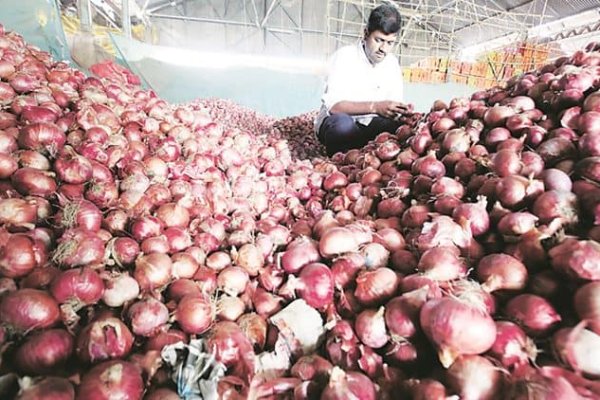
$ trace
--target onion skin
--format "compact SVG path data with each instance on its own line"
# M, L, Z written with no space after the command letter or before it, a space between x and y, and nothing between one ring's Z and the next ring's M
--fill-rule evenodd
M449 367L459 355L480 354L490 349L496 339L496 329L493 319L486 312L482 312L472 306L455 299L446 297L446 298L429 300L422 308L420 314L420 324L425 333L439 349L440 360L443 366Z
M506 306L505 312L507 316L517 322L529 334L533 336L540 336L547 333L552 329L554 325L561 321L561 317L547 300L539 296L528 294L521 294L509 300Z
M75 391L70 381L64 378L48 376L33 385L22 389L16 398L16 400L36 400L40 399L55 400L75 400Z
M463 399L480 400L497 398L502 389L503 379L501 372L486 358L476 355L462 355L453 363L447 371L447 379L450 387Z
M556 332L553 337L553 347L559 359L560 360L574 370L592 378L596 378L600 377L600 368L597 362L599 356L600 346L600 335L584 328L585 322L583 322L574 328L563 328Z
M19 332L24 332L36 329L42 329L50 327L57 323L60 318L60 311L57 303L47 292L35 289L22 289L8 293L3 299L0 304L0 320L14 329ZM36 312L32 313L33 308Z
M321 400L344 400L352 398L355 398L363 400L376 400L376 395L375 388L370 379L361 373L352 371L346 372L335 366L331 373L330 379L321 396Z
M592 280L600 280L600 244L594 241L588 240L583 240L567 239L548 251L553 268L570 276L577 279Z
M214 311L209 301L200 296L188 295L183 298L179 303L175 312L176 319L184 333L191 334L201 334L207 331L210 327L214 318Z
M518 325L509 321L496 321L497 334L495 342L489 352L491 356L495 358L506 368L518 368L528 364L530 360L534 362L538 351L534 343Z
M523 290L527 284L528 272L525 266L522 262L511 256L506 254L489 254L481 259L477 266L477 274L480 280L484 282L482 286L486 291L492 292L499 289L508 290Z
M15 354L15 358L18 369L27 374L50 374L57 369L63 367L73 352L73 338L66 330L60 329L51 329L38 332L27 338L26 342L21 345Z
M169 312L165 304L153 298L149 297L133 304L128 308L127 313L131 323L132 332L136 335L150 337L155 335L163 329L169 318Z
M590 282L582 286L576 291L574 299L574 307L579 317L587 322L587 327L596 334L600 334L600 282L594 281L596 282Z
M98 274L94 270L87 268L77 268L65 271L56 277L50 285L50 291L56 300L60 303L65 303L69 301L76 301L83 305L95 304L101 299L104 291L104 283Z
M144 390L144 386L141 373L135 365L129 362L120 360L111 360L97 365L83 375L82 379L77 391L77 400L91 399L106 400L117 398L124 400L138 400L142 398Z
M118 319L114 317L106 317L92 322L82 329L77 338L76 351L79 358L86 363L95 363L115 358L122 358L129 354L132 347L134 338L128 327Z

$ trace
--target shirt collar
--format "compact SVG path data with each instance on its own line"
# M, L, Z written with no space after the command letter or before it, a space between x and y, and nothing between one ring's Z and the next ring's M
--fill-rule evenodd
M357 44L357 50L359 54L359 58L365 63L369 66L373 68L377 66L372 64L371 63L366 54L364 46L365 46L364 39L360 39Z

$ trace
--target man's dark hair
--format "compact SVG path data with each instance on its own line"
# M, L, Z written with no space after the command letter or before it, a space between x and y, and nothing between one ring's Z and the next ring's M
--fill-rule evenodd
M398 32L401 26L401 16L397 8L389 4L383 4L373 9L369 17L367 28L367 32L371 33L377 30L381 31L386 34L392 34Z

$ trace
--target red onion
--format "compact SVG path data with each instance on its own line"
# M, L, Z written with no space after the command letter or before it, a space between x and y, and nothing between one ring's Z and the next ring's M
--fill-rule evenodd
M356 279L356 288L354 294L359 302L366 306L375 306L381 304L392 297L396 292L399 282L398 275L392 270L386 267L382 267L369 271L361 271Z
M554 166L561 161L575 158L577 151L573 143L569 140L562 137L555 137L544 141L536 148L536 152L541 156L546 166L550 167Z
M176 391L174 391L168 388L160 388L153 390L147 394L144 398L146 400L179 400L180 398Z
M600 348L600 335L584 328L585 321L573 328L565 328L561 329L554 334L552 343L556 354L560 361L564 363L575 371L583 374L592 378L596 378L600 377L600 368L597 362L598 352Z
M9 154L0 153L0 179L7 179L17 170L18 166L16 159L13 155Z
M449 385L460 398L465 400L470 399L494 399L502 389L503 379L501 371L490 361L486 358L478 355L460 355L447 371L447 380Z
M531 211L539 218L541 223L548 223L557 218L568 224L572 224L578 222L578 207L577 196L571 192L554 190L550 190L543 193L536 199Z
M444 164L436 158L435 153L429 153L429 154L418 159L413 162L411 169L414 174L420 174L432 178L440 178L446 174L446 170Z
M422 329L438 348L440 360L443 366L449 367L459 355L480 354L490 349L496 338L496 329L493 319L483 309L451 297L430 300L421 308L420 321Z
M520 156L515 151L508 149L500 150L494 154L493 159L493 170L499 177L504 177L520 173L522 167L521 162Z
M320 257L317 243L307 238L300 237L300 238L293 241L288 245L286 250L281 257L281 265L284 270L289 273L296 273L304 266L310 263L319 261Z
M268 325L265 318L255 313L245 313L236 321L242 331L252 344L255 351L259 351L263 350L266 342Z
M299 275L299 284L297 288L298 295L310 306L320 310L325 308L333 302L333 277L330 269L325 264L319 263L311 263L302 268Z
M103 261L105 249L103 240L99 237L97 233L78 228L74 228L66 231L58 241L58 245L53 254L52 259L55 263L71 267L84 266L91 266L99 264Z
M98 273L91 269L87 268L75 268L63 272L54 279L50 286L50 291L56 300L60 303L75 302L80 305L87 305L94 304L100 300L103 294L104 288L104 284Z
M254 373L255 356L250 341L244 334L240 328L236 323L228 321L222 321L215 324L207 335L207 346L214 351L216 359L228 367L228 373L245 381L251 380Z
M35 333L27 338L25 342L19 347L15 354L15 361L18 369L27 374L49 374L57 368L62 368L70 357L73 350L73 339L67 331L62 329L50 329Z
M241 315L245 312L246 307L244 301L238 297L234 297L226 295L222 295L217 301L216 306L216 314L219 320L226 321L235 321L239 319Z
M5 243L0 246L0 272L4 277L15 278L22 277L30 273L42 260L38 259L37 249L41 245L32 238L23 234L13 234L8 237ZM8 202L5 206L10 206L12 202Z
M340 367L334 367L331 373L329 381L321 395L321 400L344 400L354 398L364 400L376 400L376 395L375 387L370 379L361 373L352 371L345 372Z
M545 377L538 373L535 373L517 380L513 384L512 393L509 395L516 400L526 400L534 398L549 400L574 399L580 398L580 396L568 380L561 376L551 378Z
M246 270L237 266L229 266L220 271L217 278L217 287L225 293L232 296L237 296L245 291L249 281L249 276Z
M429 249L423 252L418 264L418 269L426 276L436 281L451 281L466 276L467 271L467 267L464 261L459 258L460 254L460 250L453 246L441 246Z
M490 127L496 127L504 125L507 119L511 116L515 114L513 108L506 106L495 106L488 109L485 113L483 119L486 125Z
M138 257L135 262L134 278L138 283L142 291L150 291L161 287L167 284L171 279L172 261L168 255L160 253L154 253Z
M385 305L385 319L386 325L393 340L402 339L402 338L406 339L412 337L417 333L419 313L419 306L412 301L412 297L409 295L403 295L392 299Z
M579 131L583 134L600 134L600 111L588 111L580 115L578 119L578 123Z
M149 297L134 303L127 309L127 315L131 323L132 332L136 335L151 337L163 329L169 318L169 312L166 306L162 303L154 298Z
M479 236L486 233L489 229L490 224L489 217L486 209L487 201L484 197L480 197L476 203L464 203L455 208L452 214L453 219L459 224L468 223L473 236Z
M176 307L175 316L177 321L184 332L190 334L201 334L208 330L213 323L215 311L209 300L202 296L188 295L183 298Z
M3 297L0 306L0 319L17 332L25 332L36 329L41 329L51 327L59 321L60 317L60 312L57 302L47 292L40 290L26 288L10 292Z
M538 351L532 339L528 337L525 333L519 326L512 322L506 321L496 321L496 327L497 333L495 342L489 352L494 358L501 362L502 366L506 368L517 368L526 365L531 361L535 361Z
M56 155L64 147L66 140L66 135L59 127L52 123L44 122L34 123L24 126L21 130L18 137L19 146L24 149L34 150L52 156Z
M11 179L15 189L24 195L38 196L41 197L46 198L56 193L57 185L52 173L28 167L24 167L19 169L12 174Z
M133 400L142 398L144 390L144 384L142 379L141 372L135 365L129 362L120 360L110 360L97 365L83 375L77 393L77 399L88 399L107 400L115 398L126 400Z
M190 219L188 210L180 205L173 203L168 203L159 207L156 213L156 217L160 219L163 223L165 227L177 227L186 228L189 224Z
M134 299L139 295L140 289L136 280L127 274L124 273L109 277L105 282L105 289L102 296L102 299L105 304L110 307L119 307Z
M528 212L515 212L509 213L500 218L498 224L498 231L505 236L507 240L512 236L518 236L526 233L535 228L536 224L539 219L534 215Z
M41 399L58 400L75 400L75 391L71 382L65 378L53 377L49 376L41 379L30 386L26 385L21 386L21 390L15 400L37 400Z
M302 379L302 381L319 379L320 380L328 378L334 366L326 359L316 354L313 355L308 355L300 357L292 367L290 371L292 376Z
M600 282L591 282L582 286L576 291L574 299L574 307L579 317L587 322L587 327L596 334L600 334Z
M146 343L145 350L150 351L154 350L157 351L161 351L167 345L174 344L181 341L187 343L188 339L187 335L181 331L176 329L170 329L165 332L161 332L154 336L148 339Z
M389 339L385 323L384 314L385 309L382 307L377 310L375 309L367 309L358 314L355 321L355 328L357 337L361 340L362 343L373 348L381 348L387 343Z
M539 336L549 332L555 324L561 321L561 317L547 300L539 296L530 294L521 294L509 300L506 306L505 312L507 316L521 325L527 333L535 336Z
M67 146L61 152L58 158L55 160L54 169L59 179L64 182L74 184L82 184L88 182L92 177L93 170L91 162L87 159L77 154L71 147Z
M134 338L128 327L118 318L107 316L109 317L101 317L84 327L79 333L77 337L76 350L77 356L85 363L95 363L111 359L122 358L128 355L131 350L133 344Z

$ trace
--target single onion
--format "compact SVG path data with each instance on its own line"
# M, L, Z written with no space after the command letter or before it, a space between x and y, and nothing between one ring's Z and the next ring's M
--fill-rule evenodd
M95 366L83 375L77 393L77 399L89 399L106 400L117 398L124 400L138 400L142 398L144 390L144 384L142 379L141 372L133 363L121 360L112 360L101 363Z
M361 340L362 343L373 348L381 348L388 342L389 338L385 322L384 314L385 310L383 306L378 309L367 309L358 314L355 321L355 328L357 337Z
M87 305L94 304L100 300L103 294L104 288L104 284L98 273L91 269L87 268L75 268L63 272L56 277L52 282L50 286L50 291L56 300L60 303L65 303L74 301L81 305Z
M577 372L593 378L600 378L600 367L597 362L598 353L600 348L600 335L584 328L585 321L573 328L562 328L554 334L552 342L555 353L559 360Z
M75 391L71 382L65 378L47 376L36 382L31 385L23 385L19 393L16 398L16 400L37 400L41 399L58 400L75 400Z
M150 291L161 287L167 284L171 279L172 261L168 255L160 253L151 253L153 254L143 255L136 259L135 266L134 277L138 283L142 291Z
M132 332L136 335L150 337L154 335L164 328L169 318L169 312L166 306L161 302L153 298L149 297L142 300L137 301L130 306L127 311L127 315L131 323Z
M105 304L110 307L119 307L139 296L140 289L136 280L127 273L123 273L115 276L108 277L105 281L105 289L102 296L102 299Z
M422 308L420 314L420 324L426 334L438 348L440 360L443 366L449 367L459 355L480 354L490 349L496 339L496 329L493 319L484 309L451 297L429 300Z
M574 299L574 307L579 317L587 322L587 327L596 334L600 334L600 282L596 281L585 284L576 291Z
M482 286L484 290L491 292L498 290L520 290L525 288L528 276L528 272L524 264L515 258L507 254L489 254L481 259L478 264L476 269L479 279L483 282Z
M0 303L0 320L18 332L25 332L37 329L42 329L50 327L57 323L60 318L60 312L56 300L46 292L41 290L25 288L7 293L2 299Z
M448 384L461 399L482 399L491 399L495 398L502 388L503 380L503 376L501 372L493 363L483 356L475 355L460 355L446 372Z
M317 309L324 309L333 302L333 277L330 269L325 264L319 263L311 263L302 268L299 275L299 283L297 288L297 292L300 297L305 300L308 305Z
M375 386L369 378L361 373L352 371L345 372L337 366L332 369L328 383L321 395L322 400L343 400L352 398L368 400L376 400L376 395Z
M15 361L18 369L28 374L50 374L58 368L62 368L71 356L73 349L73 338L65 329L50 329L35 333L27 338L25 342L18 348L15 354Z
M555 324L561 321L561 317L547 300L539 296L530 294L521 294L510 299L506 305L505 313L510 318L520 324L527 333L535 336L539 336L549 332Z
M531 361L535 361L538 351L535 344L517 324L509 321L496 321L496 328L497 332L496 339L489 352L491 356L498 360L506 368L517 368L526 365Z
M81 330L77 336L76 349L77 356L85 363L95 363L111 359L122 358L128 355L131 350L133 344L134 338L128 327L118 318L109 316L102 317L90 323Z
M185 333L192 334L201 334L208 330L212 324L215 317L215 311L210 301L203 296L189 295L181 299L175 311L175 317L181 328Z

